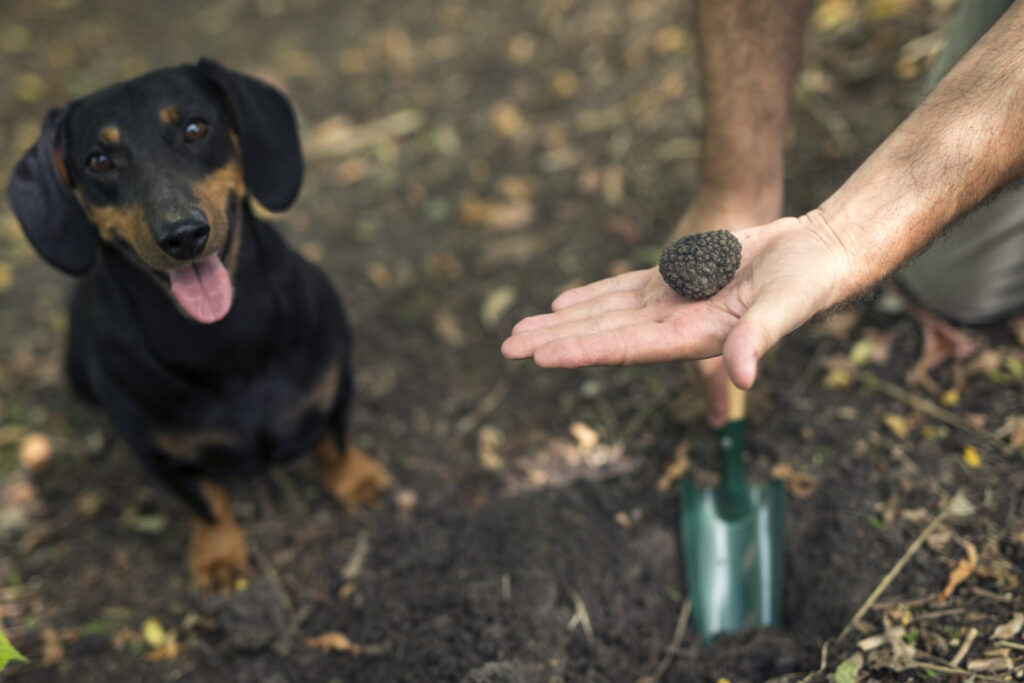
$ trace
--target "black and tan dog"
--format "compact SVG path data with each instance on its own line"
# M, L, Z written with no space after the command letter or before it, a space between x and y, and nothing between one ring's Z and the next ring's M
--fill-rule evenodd
M391 484L387 472L346 441L346 416L350 397L349 332L339 302L323 274L288 248L276 233L249 210L249 194L269 209L282 210L294 200L302 177L302 161L293 112L281 93L268 85L203 59L198 65L161 70L110 87L48 114L40 138L16 166L8 187L8 199L30 242L49 263L67 272L81 276L72 304L68 370L76 390L99 403L153 476L187 501L193 512L188 563L195 584L204 589L226 587L249 569L244 536L218 478L253 473L307 452L315 452L323 484L347 508L371 502Z

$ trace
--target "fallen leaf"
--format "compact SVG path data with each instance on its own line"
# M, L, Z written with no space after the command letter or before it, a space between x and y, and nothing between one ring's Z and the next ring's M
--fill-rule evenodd
M40 432L31 432L23 437L19 445L19 462L22 468L32 473L37 474L47 469L52 463L53 447L48 436Z
M26 662L29 660L17 650L10 642L7 638L2 629L0 629L0 671L2 671L10 661L15 661Z
M677 444L674 450L672 461L668 464L659 478L657 484L657 490L660 492L666 492L676 482L684 477L690 469L691 465L690 454L691 446L689 440L683 440Z
M819 482L818 477L812 474L798 471L789 463L778 463L771 468L771 478L779 479L783 482L789 495L796 499L801 500L808 498L816 492Z
M973 469L977 469L981 467L982 461L978 450L973 445L964 446L963 453L963 462L969 467Z
M152 648L158 648L169 642L170 637L159 620L155 617L148 617L143 622L141 628L141 632L144 642Z
M504 100L494 103L491 109L490 114L491 125L498 134L504 137L512 137L521 130L526 124L525 120L517 107L510 102Z
M318 649L325 653L336 652L348 652L355 655L359 654L361 648L358 644L352 643L350 639L343 633L336 631L330 631L315 637L306 638L306 646L313 649Z
M817 7L811 19L811 24L817 32L826 32L836 28L856 18L856 5L855 0L823 0Z
M33 72L26 72L17 75L11 83L11 89L16 98L24 102L35 102L40 100L46 92L47 88L45 80L40 76Z
M596 431L584 423L577 421L571 424L569 428L570 433L576 441L578 448L582 451L589 451L594 449L600 441L600 436Z
M694 45L694 38L690 33L680 26L671 25L660 28L655 34L653 38L653 46L655 51L660 54L665 55L673 53L686 52L691 51Z
M42 632L43 648L43 654L42 663L44 667L49 667L57 665L64 661L65 653L63 645L59 634L53 627L45 627Z
M435 314L433 324L434 331L445 343L455 348L461 348L465 343L465 335L459 322L458 319L452 311L446 309L442 309Z
M991 639L995 640L999 639L1006 640L1012 640L1024 627L1024 612L1015 612L1011 620L997 627L991 635Z
M993 658L983 658L975 659L969 662L966 667L969 671L980 672L989 672L1008 671L1014 667L1014 663L1012 659L1008 657L995 657Z
M180 646L175 638L170 638L166 643L146 653L142 657L143 660L149 662L169 661L178 657L180 653Z
M957 539L964 549L966 553L966 557L960 559L957 564L950 573L948 581L946 585L938 595L939 601L946 601L957 587L972 575L978 564L978 554L976 546L966 539Z
M477 432L477 440L478 462L484 470L494 471L504 469L505 461L499 450L505 440L505 434L499 429L491 425L482 425Z
M481 304L480 311L481 322L485 329L492 330L496 327L514 304L518 297L515 287L511 285L501 285L487 294Z
M528 63L534 56L536 46L534 38L527 32L515 34L509 41L506 51L507 56L510 61L516 64L521 65Z
M904 416L894 413L884 413L882 422L894 436L901 440L906 439L911 430L911 426L909 420Z
M566 69L558 69L552 77L551 84L551 89L558 98L565 99L569 99L576 95L580 86L580 80L573 71Z
M863 664L864 659L862 654L857 652L843 661L836 669L834 675L834 679L835 683L856 683L858 675Z
M946 407L954 407L960 403L961 396L959 390L954 387L943 392L940 397L940 403Z

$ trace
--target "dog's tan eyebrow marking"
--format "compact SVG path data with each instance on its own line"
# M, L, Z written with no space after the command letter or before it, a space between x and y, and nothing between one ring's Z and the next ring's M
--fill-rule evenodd
M180 118L180 113L176 107L172 106L168 106L160 109L159 114L160 121L165 124L172 124L177 122Z
M118 144L120 140L120 132L118 128L114 126L106 126L99 131L99 140L106 145L110 146L114 146Z

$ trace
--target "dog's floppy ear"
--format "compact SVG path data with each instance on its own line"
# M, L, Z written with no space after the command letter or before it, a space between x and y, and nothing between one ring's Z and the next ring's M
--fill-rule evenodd
M13 170L7 189L8 200L29 241L44 259L61 270L76 275L89 271L95 262L98 244L96 233L81 207L72 195L65 165L64 143L67 108L52 109L45 118L40 138L24 155Z
M209 59L201 59L197 67L218 87L224 96L240 142L245 184L256 199L268 209L278 211L290 205L297 195L302 178L302 159L294 113L286 98L277 90L264 82L232 71Z

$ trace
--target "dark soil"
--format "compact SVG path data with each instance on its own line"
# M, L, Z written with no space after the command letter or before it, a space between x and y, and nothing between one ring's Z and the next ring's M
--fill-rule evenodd
M700 642L690 630L669 649L686 598L679 551L675 487L659 492L657 482L680 441L690 443L697 475L707 475L713 448L692 369L676 365L555 372L501 360L499 342L517 318L543 310L560 288L652 262L695 189L701 112L689 4L658 0L425 0L421 2L281 0L158 3L11 0L0 5L0 162L8 170L33 139L47 108L151 68L211 56L286 87L300 114L309 166L298 205L278 220L287 239L323 267L342 294L356 332L358 377L352 436L396 474L400 489L379 509L347 517L320 489L307 461L231 486L237 512L249 534L255 571L246 588L227 598L197 596L189 589L183 563L187 510L149 481L101 414L74 401L61 375L69 280L43 265L25 242L5 205L0 216L0 625L31 661L0 674L9 681L635 681L651 674L667 651L673 657L662 681L799 679L819 667L823 642L836 636L893 563L958 487L975 505L916 554L851 636L831 644L822 679L855 651L855 641L901 622L924 662L947 663L971 627L982 634L964 662L983 656L991 630L1024 608L1019 586L1024 555L1024 475L1020 457L891 397L920 351L917 326L882 299L847 334L813 325L787 339L769 358L751 400L751 467L763 474L779 462L808 477L788 502L786 627ZM838 29L813 28L793 114L788 211L802 212L822 200L908 111L917 93L913 65L896 67L902 45L941 26L945 16L925 2L860 4ZM1018 344L1005 325L975 330L989 364L946 365L931 373L941 390L961 387L947 409L1004 444L1024 406ZM52 468L31 478L18 466L18 445L29 430L46 433L55 449ZM944 605L932 600L964 553L962 541L975 544L979 566ZM867 652L864 668L876 680L908 680L928 673L906 670L883 648ZM856 341L879 338L892 350L851 375L843 365ZM161 660L141 636L150 617L174 635L180 648ZM313 650L305 639L337 631L362 648L358 653ZM980 467L965 462L966 446L978 449ZM908 386L935 406L940 397Z

